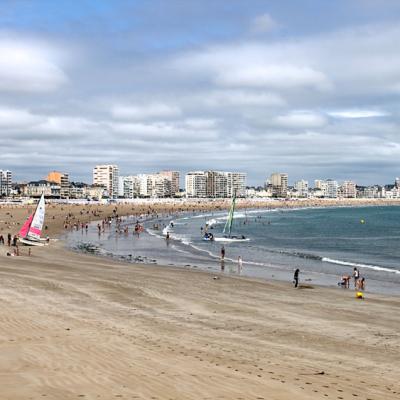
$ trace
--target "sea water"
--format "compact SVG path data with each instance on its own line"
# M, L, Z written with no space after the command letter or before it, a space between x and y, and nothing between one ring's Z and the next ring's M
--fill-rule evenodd
M128 225L128 233L120 233L114 223L98 236L97 223L91 224L87 233L79 230L67 234L67 241L73 247L128 261L201 269L230 274L238 274L253 277L291 281L295 267L300 269L300 279L302 283L336 286L342 274L351 275L354 267L358 268L367 283L367 291L400 294L400 207L392 206L374 207L308 208L292 210L238 210L235 214L232 234L245 237L247 241L237 241L224 238L223 230L227 217L227 212L200 214L165 215L158 218L141 221L146 230L138 236L132 232L137 218L125 218L121 224L120 229ZM206 230L214 235L215 241L203 241L203 235ZM238 272L237 263L239 255L243 261L243 270ZM221 264L220 254L222 245L225 249L225 261ZM170 239L165 239L168 231Z

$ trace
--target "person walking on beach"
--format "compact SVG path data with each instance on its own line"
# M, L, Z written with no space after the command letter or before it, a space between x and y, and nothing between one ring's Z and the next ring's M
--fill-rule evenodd
M224 260L225 256L225 249L223 245L221 248L221 259Z
M354 282L354 288L357 288L357 282L360 277L359 271L356 266L355 268L354 266L353 274Z
M242 270L242 264L243 266L242 258L240 255L238 258L238 274L241 274Z
M299 276L300 270L297 268L294 273L293 281L295 289L296 288L298 287L299 280Z

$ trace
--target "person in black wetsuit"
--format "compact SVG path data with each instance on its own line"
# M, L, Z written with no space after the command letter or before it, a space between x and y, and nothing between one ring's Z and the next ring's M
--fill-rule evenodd
M300 270L297 268L294 273L293 284L294 282L294 287L297 288L298 286L299 280L299 276Z

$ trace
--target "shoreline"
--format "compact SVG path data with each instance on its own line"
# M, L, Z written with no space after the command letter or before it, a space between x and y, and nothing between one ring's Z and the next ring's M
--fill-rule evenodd
M123 252L124 246L119 247L120 251L113 248L111 237L111 247L103 239L98 242L98 237L89 230L89 235L80 235L80 231L65 234L71 238L65 240L66 248L78 253L88 254L93 253L99 257L139 265L146 264L154 259L154 264L165 266L166 268L173 267L196 270L205 270L212 274L220 274L232 276L237 276L237 262L235 258L225 257L225 271L221 271L219 256L192 244L183 243L172 235L170 241L173 248L178 247L174 252L168 252L162 255L163 241L160 233L154 234L148 226L146 230L144 241L150 240L151 246L155 245L154 252L150 253L140 247L135 246L127 252ZM244 259L243 264L243 269L240 275L252 278L285 282L290 281L295 267L299 262L298 256L302 260L309 257L311 261L325 263L327 270L323 272L315 270L301 269L302 281L322 287L341 289L336 285L342 275L351 271L337 271L355 266L364 270L368 281L367 285L366 294L377 293L390 296L399 296L399 285L391 281L390 274L400 274L398 270L379 266L332 259L328 257L317 256L300 252L300 256L296 254L281 252L276 253L288 257L285 264ZM168 224L170 219L178 221L180 217L184 219L194 215L185 213L178 215L161 218L158 222ZM283 210L287 212L314 209L323 209L328 207L308 207L306 208L290 208ZM187 245L190 246L191 259L183 258L178 254L182 251L186 253ZM90 250L74 248L80 244L93 244ZM130 242L130 237L121 235L120 244ZM135 222L124 220L122 226L132 226ZM113 228L106 230L105 236L113 235ZM211 216L211 214L198 213L195 217ZM378 273L385 273L389 276L379 277ZM252 209L256 211L273 211L262 209ZM330 206L332 210L338 206ZM348 208L352 206L339 206Z

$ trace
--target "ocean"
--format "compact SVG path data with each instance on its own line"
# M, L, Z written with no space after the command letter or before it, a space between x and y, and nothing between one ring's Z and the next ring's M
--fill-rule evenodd
M300 269L300 281L309 284L336 286L342 274L351 274L355 266L366 280L366 291L400 295L400 207L393 206L371 207L308 208L285 210L236 210L232 233L239 236L244 235L247 240L238 242L224 239L222 231L227 217L227 212L200 214L165 215L142 222L146 230L138 236L132 233L136 218L125 218L121 224L121 229L128 225L128 233L117 233L115 222L99 236L96 222L90 225L88 232L79 230L66 233L66 238L68 245L81 251L87 251L127 261L200 269L238 275L237 260L240 255L243 260L242 276L291 281L295 267ZM216 239L211 242L202 239L206 224ZM220 254L222 245L225 249L225 262L221 265ZM164 240L168 230L171 240Z

